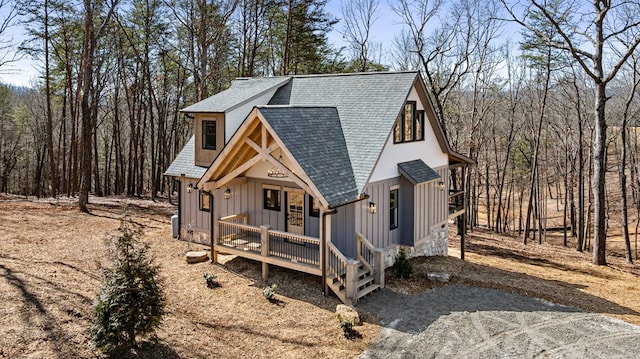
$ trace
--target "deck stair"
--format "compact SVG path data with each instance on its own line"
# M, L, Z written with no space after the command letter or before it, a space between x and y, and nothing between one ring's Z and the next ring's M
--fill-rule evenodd
M380 288L384 287L384 254L381 249L373 247L361 234L357 234L357 254L355 259L345 257L331 242L328 247L328 267L327 284L343 303L348 304L352 304Z

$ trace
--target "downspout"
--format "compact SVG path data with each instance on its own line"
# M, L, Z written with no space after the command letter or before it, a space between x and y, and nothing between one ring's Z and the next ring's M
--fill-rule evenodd
M177 239L181 239L181 233L182 215L183 217L182 208L182 180L179 180L178 183L178 235ZM183 174L181 174L181 178L183 178L186 176Z
M370 196L364 193L359 196L359 198L336 206L329 206L329 211L322 213L322 234L321 243L323 250L323 254L321 260L322 287L323 289L322 293L325 297L328 293L327 286L327 276L326 272L327 246L326 219L327 215L332 215L337 213L337 208L368 199Z

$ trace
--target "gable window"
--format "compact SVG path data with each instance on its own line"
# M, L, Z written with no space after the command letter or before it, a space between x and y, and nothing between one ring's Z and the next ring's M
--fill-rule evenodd
M202 120L202 148L205 149L216 150L216 121L206 120Z
M416 101L407 101L403 109L399 115L394 128L394 143L400 143L424 140L424 111L416 109Z
M314 217L319 217L320 209L319 205L319 201L310 195L309 196L309 216Z
M199 195L200 201L199 199L200 206L200 210L203 211L209 212L211 209L211 194L208 192L203 191L199 191L200 197Z
M264 209L269 210L280 211L281 209L280 194L280 190L278 190L267 188L263 188Z
M389 198L390 218L389 222L390 224L390 229L394 229L398 227L398 189L396 188L390 190Z

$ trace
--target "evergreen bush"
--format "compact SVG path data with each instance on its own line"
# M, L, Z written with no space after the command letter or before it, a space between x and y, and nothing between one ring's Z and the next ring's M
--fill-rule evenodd
M392 268L395 276L402 279L406 279L410 278L413 273L413 267L411 259L407 255L404 248L400 248L400 250L396 257Z
M148 247L139 241L142 235L142 229L123 219L110 252L113 263L112 267L104 271L104 278L93 309L93 322L90 330L90 334L93 345L102 352L109 353L137 348L137 338L154 332L161 322L165 306L165 298L158 275L159 268L148 255Z

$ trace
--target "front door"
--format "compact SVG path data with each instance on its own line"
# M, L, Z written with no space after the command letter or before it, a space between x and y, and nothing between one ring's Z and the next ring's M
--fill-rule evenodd
M294 192L287 192L287 231L293 233L297 234L304 235L304 193Z

